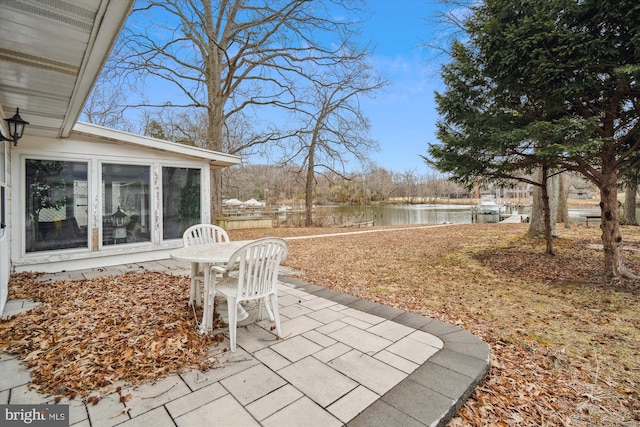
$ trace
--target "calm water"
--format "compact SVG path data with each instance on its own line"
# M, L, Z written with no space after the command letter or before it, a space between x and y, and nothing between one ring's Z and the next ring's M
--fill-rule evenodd
M330 225L332 221L337 224L348 222L354 222L375 221L376 225L428 224L437 224L445 222L463 224L472 222L472 210L470 205L396 205L372 206L351 206L321 207L316 207L315 215L326 220Z
M484 223L499 222L499 215L472 215L472 205L448 205L418 204L416 205L394 205L372 206L351 205L329 206L316 206L314 213L314 219L317 223L320 219L324 225L335 225L373 221L378 225L431 224L451 223L455 224ZM593 209L569 209L569 215L573 223L584 223L586 215L599 215L599 208ZM304 221L304 214L297 212L279 215L280 222L297 222ZM519 207L517 211L521 214L529 214L530 207Z

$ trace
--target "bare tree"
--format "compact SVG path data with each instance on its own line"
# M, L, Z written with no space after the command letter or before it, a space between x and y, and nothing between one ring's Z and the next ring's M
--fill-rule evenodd
M415 203L416 199L420 193L419 186L419 177L417 174L415 169L407 169L399 175L399 179L401 180L402 194L404 202L412 204Z
M336 20L333 16L351 16L359 12L353 1L332 0L330 10L326 3L303 0L262 0L249 2L241 0L139 0L122 33L116 56L111 62L120 72L143 79L152 77L169 84L177 93L151 96L146 88L136 81L137 86L145 88L148 94L136 107L175 107L204 110L206 114L206 136L203 148L237 154L269 141L278 141L292 134L291 130L278 126L264 117L273 117L274 108L286 111L297 109L300 101L297 89L301 81L309 78L308 70L331 69L342 63L351 61L344 48L358 26L353 20ZM222 172L215 169L212 174L212 219L221 209ZM231 141L234 132L229 130L232 118L241 115L254 124L256 131L245 131L242 136Z
M365 172L367 177L368 187L371 194L372 201L383 201L388 199L388 196L391 192L394 186L392 173L386 169L378 167L374 165L369 165L368 170Z
M387 83L378 76L366 61L369 53L366 49L358 50L351 49L346 56L352 59L324 72L321 76L311 81L306 102L296 112L301 122L300 129L292 140L292 151L285 154L284 164L298 159L306 177L305 196L306 226L312 225L312 211L316 174L328 172L346 179L346 165L352 157L363 165L368 159L369 152L379 149L377 143L369 138L370 123L360 110L360 97L371 96Z
M96 84L96 88L91 93L83 107L81 119L93 124L130 131L132 130L132 125L126 117L123 105L125 101L125 96L122 87L118 85L110 85L106 75L102 75Z

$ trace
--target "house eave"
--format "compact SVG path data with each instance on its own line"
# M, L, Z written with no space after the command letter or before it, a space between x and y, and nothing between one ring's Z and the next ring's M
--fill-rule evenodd
M67 137L72 130L101 71L115 42L118 37L133 6L135 0L120 0L103 2L96 20L86 53L83 59L77 81L72 94L67 111L64 118L60 132L61 137Z
M212 163L214 167L226 167L236 165L242 163L242 158L238 156L187 145L140 135L87 123L81 122L77 122L70 133L90 137L97 138L117 143L130 145L192 157L207 160Z

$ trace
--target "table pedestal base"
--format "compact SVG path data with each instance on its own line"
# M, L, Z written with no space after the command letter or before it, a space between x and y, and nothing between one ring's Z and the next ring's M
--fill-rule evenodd
M229 324L228 311L228 306L226 301L216 304L216 311L220 316L225 323ZM238 323L248 318L249 314L239 303L237 311L237 321Z

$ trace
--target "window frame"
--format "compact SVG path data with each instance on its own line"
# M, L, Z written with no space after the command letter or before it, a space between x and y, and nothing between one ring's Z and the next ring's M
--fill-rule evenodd
M212 164L208 159L179 157L174 158L151 149L114 150L109 144L99 143L89 140L73 138L62 142L64 147L54 147L60 151L49 149L39 149L24 144L13 152L7 152L7 157L13 157L7 165L7 177L14 184L6 187L6 199L14 201L13 208L7 203L7 219L14 231L11 241L11 261L17 265L43 265L47 264L76 265L84 260L96 260L102 257L123 256L134 253L137 258L144 257L143 253L163 253L181 244L181 239L162 239L162 167L199 169L201 176L201 221L208 222L211 210L209 198L211 193L209 188ZM46 161L81 162L88 164L87 183L87 207L88 247L26 252L26 240L27 210L25 185L26 177L26 159ZM101 215L102 209L101 187L102 177L101 168L103 164L128 164L149 167L151 175L149 186L149 240L128 243L127 245L102 245Z

